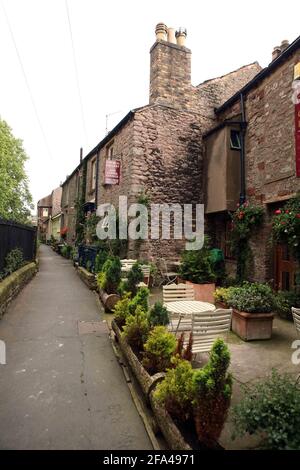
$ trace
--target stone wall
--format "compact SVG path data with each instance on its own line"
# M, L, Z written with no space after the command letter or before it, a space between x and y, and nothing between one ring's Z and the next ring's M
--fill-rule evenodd
M76 204L78 188L78 171L75 171L62 186L62 221L62 228L67 226L68 230L66 238L66 242L72 246L75 242L76 216Z
M254 269L253 278L260 281L268 280L274 278L272 251L269 244L271 227L270 218L272 214L271 204L277 202L283 202L300 190L300 178L296 177L295 159L294 114L294 105L292 101L292 88L294 65L300 61L300 51L298 50L248 92L245 98L246 119L248 123L246 134L245 148L246 152L246 186L247 198L251 203L263 206L265 210L265 223L255 234L251 241L254 257ZM240 105L237 101L219 116L219 120L229 119L240 114Z
M21 290L31 279L36 273L37 269L37 265L34 261L24 266L10 275L0 282L0 320L6 311L10 303L18 294Z

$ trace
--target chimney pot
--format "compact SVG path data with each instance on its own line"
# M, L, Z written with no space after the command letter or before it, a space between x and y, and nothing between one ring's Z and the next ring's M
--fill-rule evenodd
M155 30L156 36L156 40L162 40L167 41L167 34L168 30L167 26L163 23L158 23L156 26Z
M281 53L281 48L279 46L275 46L272 53L272 61L274 61Z
M289 41L287 40L282 40L280 48L281 48L281 51L285 50L289 45Z
M176 38L175 35L175 29L173 28L168 28L168 42L173 44L177 44Z
M177 45L181 46L185 46L185 42L187 34L187 30L184 28L180 27L176 32L175 37L176 35Z

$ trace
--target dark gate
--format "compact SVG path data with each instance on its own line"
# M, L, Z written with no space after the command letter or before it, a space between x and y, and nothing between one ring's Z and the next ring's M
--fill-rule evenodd
M0 272L4 268L5 260L8 253L15 248L18 248L22 250L25 261L31 261L35 260L36 252L36 228L11 221L8 221L0 218Z

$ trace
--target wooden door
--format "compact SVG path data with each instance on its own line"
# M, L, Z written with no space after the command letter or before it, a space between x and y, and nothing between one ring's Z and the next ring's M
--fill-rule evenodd
M276 270L276 288L279 290L291 290L295 287L296 281L296 263L292 256L291 257L290 251L287 245L277 245L276 250L275 262Z

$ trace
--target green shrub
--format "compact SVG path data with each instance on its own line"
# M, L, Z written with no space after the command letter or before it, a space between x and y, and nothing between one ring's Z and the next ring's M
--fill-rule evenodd
M70 245L65 245L61 247L60 254L67 259L69 259L71 256L72 251L73 247Z
M298 450L300 447L300 391L299 386L289 375L280 375L274 369L272 375L266 381L262 381L244 388L244 396L241 402L235 407L233 416L235 429L235 438L237 434L243 435L247 432L251 434L258 433L262 433L266 437L265 442L266 448L284 450L293 449Z
M109 294L116 293L121 277L121 263L119 258L111 256L107 259L104 264L102 270L97 277L97 283L99 287L103 289Z
M214 298L215 302L221 302L227 305L228 305L228 299L232 290L232 287L224 288L226 287L220 287L216 289L214 293Z
M193 382L193 378L194 372L191 365L188 361L173 357L172 360L173 368L167 370L167 373L165 379L159 383L154 393L155 399L160 403L164 403L167 410L171 415L177 418L181 421L185 421L192 416L192 406L194 389Z
M274 311L282 317L287 319L292 320L292 316L291 309L293 307L300 308L300 295L294 291L280 291L275 294L274 299Z
M156 302L152 308L151 309L148 315L148 319L151 326L164 325L168 325L169 323L169 317L167 309L163 305L161 302Z
M148 307L149 289L146 287L140 287L137 293L130 302L129 305L129 310L131 314L135 314L136 309L139 305L146 312L148 311Z
M272 290L267 284L253 283L246 282L240 287L235 287L230 288L229 294L227 298L227 302L229 306L241 311L252 313L267 312L271 312L273 308L274 304L274 295Z
M160 372L171 366L171 358L175 351L177 342L176 338L173 334L168 332L164 326L156 326L151 331L148 337L147 341L144 345L144 351L143 364L146 369L151 373Z
M128 273L127 278L124 283L124 287L127 292L131 292L133 296L136 295L137 291L137 285L141 282L142 282L144 278L143 273L139 264L140 263L135 263L132 267Z
M15 248L8 253L5 259L4 271L4 275L7 276L11 274L22 267L25 264L22 250L19 248Z
M179 270L182 279L201 284L204 283L214 282L217 279L213 271L211 255L209 248L209 244L207 236L205 237L204 246L199 250L187 250L183 253L182 258L182 263Z
M96 274L100 272L102 269L104 264L108 258L108 253L106 250L102 249L101 249L96 256L95 261L95 272Z
M125 323L127 318L130 314L129 308L130 300L130 293L127 293L123 298L116 303L114 310L115 319L117 323L119 326L123 326Z
M143 348L143 346L147 339L150 327L148 321L146 312L142 308L141 306L137 306L136 310L134 315L127 315L124 328L122 334L127 341L130 346L136 351L141 351Z
M222 431L227 415L230 403L232 388L232 376L228 373L228 369L230 362L230 354L228 349L223 340L217 339L213 345L208 363L202 369L196 370L193 377L194 395L194 412L196 429L199 440L209 447L214 447Z

